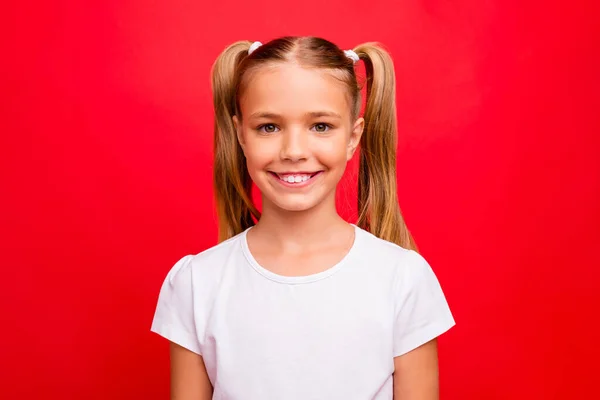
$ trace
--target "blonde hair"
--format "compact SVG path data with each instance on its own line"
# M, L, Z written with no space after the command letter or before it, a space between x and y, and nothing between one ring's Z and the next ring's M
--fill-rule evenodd
M212 87L215 116L214 129L214 171L213 180L217 209L220 241L233 237L253 225L260 217L260 213L252 201L252 183L246 165L246 161L238 141L233 121L233 116L241 117L238 100L247 83L249 74L267 63L287 62L294 61L306 67L325 69L347 84L354 118L358 117L361 104L360 92L353 61L336 45L324 39L313 37L283 37L264 44L249 55L250 41L242 41L232 44L221 53L212 67ZM393 62L389 54L378 43L366 43L353 48L366 67L366 104L364 114L365 126L360 145L360 153L358 187L358 226L383 239L409 249L416 250L416 245L405 223L398 204L396 175L397 126L395 96L395 78Z

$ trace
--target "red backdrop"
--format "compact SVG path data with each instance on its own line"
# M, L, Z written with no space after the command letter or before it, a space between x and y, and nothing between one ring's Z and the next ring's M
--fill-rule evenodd
M168 359L166 342L148 332L161 282L171 265L184 254L196 253L216 243L211 184L211 106L208 69L224 46L239 39L266 40L284 34L313 34L328 38L346 48L375 39L387 45L397 64L400 139L398 164L401 205L420 248L439 276L458 323L441 341L441 389L443 399L589 399L597 392L599 257L597 248L600 218L599 93L598 25L592 1L568 2L492 0L372 2L344 1L265 2L113 1L27 1L3 5L1 81L1 263L0 398L7 399L161 399L168 397ZM348 183L340 199L341 212L350 219L354 215L354 184Z

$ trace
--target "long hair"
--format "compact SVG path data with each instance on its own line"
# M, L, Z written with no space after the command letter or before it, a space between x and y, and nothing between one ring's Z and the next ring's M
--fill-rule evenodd
M220 55L212 67L212 87L215 116L214 135L214 169L213 182L217 207L219 231L219 242L232 237L253 225L260 217L260 213L252 201L251 191L252 183L247 169L245 157L238 142L233 120L234 115L240 117L239 100L253 71L267 64L293 61L309 68L319 68L333 74L346 84L351 101L353 118L358 118L361 105L360 88L353 63L338 46L324 39L313 37L284 37L265 43L248 56L250 41L240 41L229 46ZM359 177L358 182L358 226L385 240L395 243L405 248L416 250L416 246L403 218L398 204L396 174L397 128L395 96L395 79L393 62L388 53L377 43L364 43L353 49L365 64L366 78L366 104L364 114L365 126L360 145Z

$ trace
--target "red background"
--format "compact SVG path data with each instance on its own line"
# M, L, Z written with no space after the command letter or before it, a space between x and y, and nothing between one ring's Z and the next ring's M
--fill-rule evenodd
M196 253L216 243L216 229L211 190L211 105L208 74L212 61L227 44L242 39L265 41L284 34L323 36L346 48L374 39L385 43L396 61L400 136L398 181L402 208L422 252L439 276L458 323L440 342L442 399L592 399L597 391L599 278L598 229L600 214L598 19L592 1L389 1L217 2L211 5L187 1L25 1L2 5L1 120L1 261L0 398L7 399L161 399L168 398L168 344L148 331L161 282L174 262L184 254ZM350 219L354 213L355 184L346 184L340 202L341 212Z

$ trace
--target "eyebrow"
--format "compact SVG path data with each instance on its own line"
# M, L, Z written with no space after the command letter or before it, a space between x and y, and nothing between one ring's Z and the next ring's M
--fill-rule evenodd
M331 111L316 111L312 112L309 112L304 115L307 117L313 118L326 117L330 117L335 118L342 119L341 115L335 112ZM281 115L275 113L267 112L255 112L248 117L252 119L255 118L260 119L258 118L271 119L280 119Z
M330 117L337 118L341 119L343 117L337 113L330 111L318 111L314 112L310 112L306 114L308 116L313 118L326 117Z

